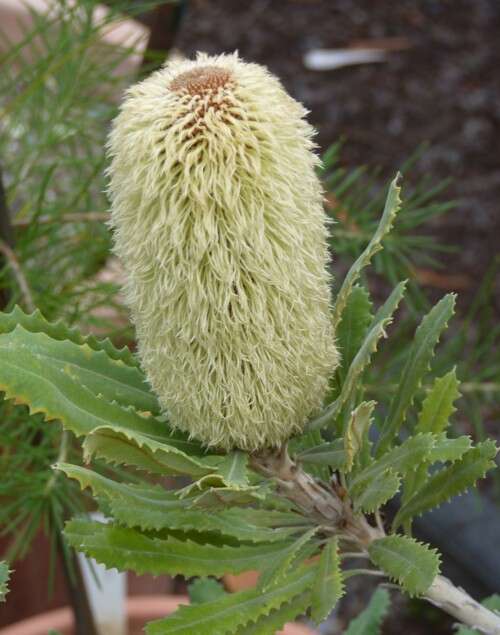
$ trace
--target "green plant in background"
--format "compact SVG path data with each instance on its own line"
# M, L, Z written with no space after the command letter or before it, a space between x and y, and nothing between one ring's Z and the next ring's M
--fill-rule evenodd
M452 249L437 242L433 236L421 232L421 226L452 210L457 204L452 201L441 202L437 199L445 192L449 182L444 181L435 185L429 177L424 177L411 187L404 200L398 223L387 240L383 251L375 257L373 270L392 287L403 277L409 280L407 305L414 315L429 307L429 301L421 289L417 273L419 268L427 267L438 270L441 266L438 255ZM341 166L342 141L332 145L323 156L321 173L327 194L327 206L337 224L333 233L335 238L332 244L337 254L349 260L356 257L368 243L378 223L378 211L383 204L386 194L386 189L380 187L381 171L363 166L349 170ZM424 145L400 167L403 175L410 175L415 164L426 150Z
M389 593L386 589L379 587L373 594L368 605L356 618L352 620L344 635L381 635L383 621L388 614L390 607L390 597ZM482 605L491 610L500 610L500 596L494 595L482 602ZM461 626L456 632L460 635L478 635L480 631L469 629Z
M0 282L9 292L11 302L20 301L27 306L36 305L49 317L65 316L66 322L110 330L110 325L94 310L100 306L113 307L117 285L96 278L109 254L109 235L104 225L105 202L102 147L109 121L116 111L116 100L128 80L116 70L130 55L132 50L102 44L103 33L118 17L114 10L96 23L94 16L96 3L81 3L70 7L62 1L47 15L33 14L33 24L19 44L10 48L2 58L2 72L0 80L0 109L3 117L0 138L0 157L15 238L15 252L25 284L12 280L12 269L4 266Z
M348 628L345 632L345 635L380 635L382 623L388 612L390 603L390 597L388 591L382 588L378 588L373 594L367 607L361 612L359 616L352 620Z
M198 438L198 430L178 431L148 388L147 378L129 352L46 321L38 314L26 314L19 310L0 315L0 384L7 398L29 407L31 414L62 422L64 429L82 438L86 463L95 457L112 465L134 467L153 476L188 476L191 482L169 490L155 481L138 483L125 475L113 478L99 470L60 460L56 468L91 491L112 522L105 524L78 517L66 523L65 536L71 545L110 567L143 573L215 577L257 568L261 573L257 588L233 594L220 594L212 582L191 606L182 606L174 615L146 625L146 633L269 634L306 611L317 624L325 619L345 591L345 583L356 574L391 579L401 590L436 604L464 624L495 635L500 632L500 616L476 602L439 573L440 559L436 550L411 538L412 519L470 488L493 467L497 449L490 439L474 445L468 435L455 438L447 433L460 385L452 369L437 377L429 370L435 348L454 311L455 296L446 294L422 319L412 340L400 353L404 359L397 389L389 399L381 390L379 403L367 396L366 378L405 292L405 282L400 282L376 310L360 277L389 235L401 206L397 178L390 186L381 221L342 282L332 310L333 327L343 358L331 381L331 392L323 411L312 417L300 433L278 446L274 440L247 453L244 430L233 429L233 446L229 452ZM212 102L224 98L224 89L206 72L195 86L205 100L196 113L202 141L207 130L218 126L230 136L231 120L217 119ZM258 128L257 144L273 144L274 122L248 98L249 123ZM383 522L382 507L399 494L399 509L390 528ZM207 246L215 263L227 256L230 248L224 239ZM151 289L157 308L180 297L168 298L168 285ZM260 176L273 184L275 165L270 161L260 163ZM180 230L162 216L154 229L159 233ZM268 293L280 293L288 281L283 270ZM180 126L178 132L187 146L196 148L199 143ZM184 344L198 350L200 366L207 362L195 337ZM190 217L194 236L207 217ZM155 110L165 88L160 86L148 107ZM431 377L431 390L422 400L421 383ZM276 256L282 236L272 232L265 240L276 241ZM151 192L150 214L155 213L155 192ZM185 399L209 399L211 395L195 394ZM143 314L140 329L145 331L148 316ZM148 253L152 267L157 252ZM151 273L146 265L143 273L149 281ZM176 175L182 182L182 162ZM217 181L210 182L216 197ZM255 316L247 312L249 326ZM224 155L215 157L225 165ZM229 338L225 351L231 354ZM152 175L141 173L146 182Z

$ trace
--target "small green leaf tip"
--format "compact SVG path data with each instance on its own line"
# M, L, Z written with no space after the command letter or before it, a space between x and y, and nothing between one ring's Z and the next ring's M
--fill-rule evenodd
M306 421L319 410L338 360L330 311L330 284L327 224L312 137L314 132L304 118L307 111L286 93L279 81L263 67L242 62L236 54L211 57L200 53L196 60L173 61L130 89L113 126L108 146L111 163L109 170L115 249L127 272L126 294L136 328L142 365L172 425L185 431L208 446L249 451L276 446L304 429Z
M5 597L8 591L8 585L10 577L10 571L8 566L6 562L0 560L0 602L5 602Z

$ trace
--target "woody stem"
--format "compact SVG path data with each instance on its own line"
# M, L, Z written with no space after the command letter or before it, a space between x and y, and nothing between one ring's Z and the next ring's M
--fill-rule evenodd
M314 478L302 469L301 465L291 460L285 444L279 451L268 452L252 455L250 459L252 468L257 472L275 481L278 494L291 501L307 517L314 520L327 532L355 545L362 550L366 550L370 543L386 535L379 517L377 517L377 527L372 526L363 514L354 513L351 502L346 491L334 482L327 484ZM461 589L444 577L438 574L425 594L425 599L454 617L463 624L486 635L500 635L500 615L482 606Z

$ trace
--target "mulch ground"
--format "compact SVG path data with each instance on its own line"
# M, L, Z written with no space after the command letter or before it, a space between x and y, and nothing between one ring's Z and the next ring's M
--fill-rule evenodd
M198 50L214 53L238 51L244 58L264 64L280 77L291 94L304 103L311 112L310 119L317 129L320 146L324 148L342 136L346 139L342 159L347 166L366 164L382 167L382 174L389 176L425 141L431 146L408 178L430 173L437 181L450 177L454 179L445 196L460 202L456 209L434 223L434 232L441 242L459 247L455 254L446 257L447 272L469 280L461 291L463 305L469 304L477 286L499 251L500 231L500 167L498 153L500 133L500 3L495 0L410 0L375 1L371 0L190 0L175 45L189 56ZM387 62L320 72L307 70L303 63L303 54L314 48L338 48L387 39L400 38L408 48L390 54ZM496 302L500 315L500 296L498 292Z

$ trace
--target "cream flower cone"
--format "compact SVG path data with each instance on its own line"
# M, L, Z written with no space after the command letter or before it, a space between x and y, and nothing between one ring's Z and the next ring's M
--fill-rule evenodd
M211 57L200 54L195 61L174 61L130 89L110 134L109 151L112 161L109 169L115 249L127 272L126 295L137 331L140 358L153 388L174 427L182 429L208 446L253 451L277 445L302 430L308 418L319 410L338 359L331 322L326 219L322 203L322 190L315 171L319 161L313 152L313 131L304 118L307 111L287 94L278 80L261 66L242 62L236 54Z

